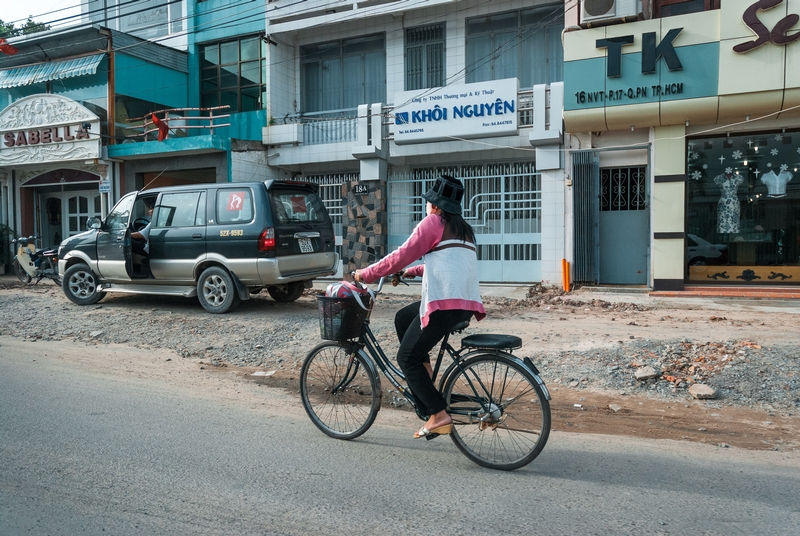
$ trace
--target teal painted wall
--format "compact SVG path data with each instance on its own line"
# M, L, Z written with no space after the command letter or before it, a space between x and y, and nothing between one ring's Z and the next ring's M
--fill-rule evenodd
M678 71L669 71L663 60L656 61L656 73L646 74L641 73L641 53L623 54L621 60L621 76L617 78L606 77L606 57L564 62L564 107L567 111L653 102L659 102L715 96L718 92L719 56L719 42L675 47L683 68ZM681 93L673 93L673 87L681 87Z
M190 44L223 40L229 37L264 32L266 25L266 0L243 0L233 3L228 0L209 0L199 3L191 2L194 6L194 31L189 33Z
M0 110L3 110L17 100L30 95L47 92L45 83L38 83L19 87L4 89L0 89Z
M176 71L119 53L115 57L115 83L116 93L164 105L168 107L188 107L188 79L187 74Z
M52 89L52 93L61 95L77 101L95 101L100 98L105 102L107 95L108 58L104 57L97 67L96 74L69 78L58 80L52 80L50 83Z
M267 110L260 110L255 111L232 114L229 122L231 126L214 131L216 135L235 139L255 141L262 141L262 130L267 124Z

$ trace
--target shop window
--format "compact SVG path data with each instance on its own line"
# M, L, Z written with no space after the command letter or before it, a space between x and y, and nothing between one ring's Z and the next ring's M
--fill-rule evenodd
M445 86L445 27L444 23L407 29L405 37L406 73L406 90L413 90Z
M386 70L385 39L384 34L328 42L301 48L301 61L302 109L307 113L328 111L329 112L354 111L360 104L382 103L386 101Z
M658 18L666 17L719 9L720 4L720 0L655 0L655 16Z
M201 102L203 107L212 107L230 105L230 112L244 112L264 109L266 101L266 87L265 44L260 36L253 36L217 43L200 46L201 70Z
M800 165L800 132L771 132L693 139L687 143L687 221L686 262L689 281L708 283L760 284L800 283L800 182L795 176Z
M537 84L550 83L563 80L563 48L561 42L561 33L564 27L564 13L563 4L551 4L530 9L467 19L467 33L466 52L467 56L466 81L470 83L509 78L519 78L521 88L529 88Z
M646 210L646 167L625 167L623 168L606 168L600 170L601 193L600 206L600 211L621 211Z

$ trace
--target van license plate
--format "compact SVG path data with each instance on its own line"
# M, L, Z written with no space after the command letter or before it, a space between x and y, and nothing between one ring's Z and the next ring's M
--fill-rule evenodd
M311 253L314 251L312 243L310 239L304 238L298 239L301 253Z

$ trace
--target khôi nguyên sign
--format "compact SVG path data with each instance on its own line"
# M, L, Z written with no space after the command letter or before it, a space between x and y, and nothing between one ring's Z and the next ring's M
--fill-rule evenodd
M508 79L395 93L392 130L396 144L457 140L461 138L469 138L516 135L518 123L518 79Z

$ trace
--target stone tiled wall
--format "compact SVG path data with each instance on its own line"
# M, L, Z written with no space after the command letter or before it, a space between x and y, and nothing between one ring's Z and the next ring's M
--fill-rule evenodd
M344 220L343 254L346 274L355 269L363 268L384 257L387 253L387 242L386 181L353 181L342 183L342 195L345 207Z

